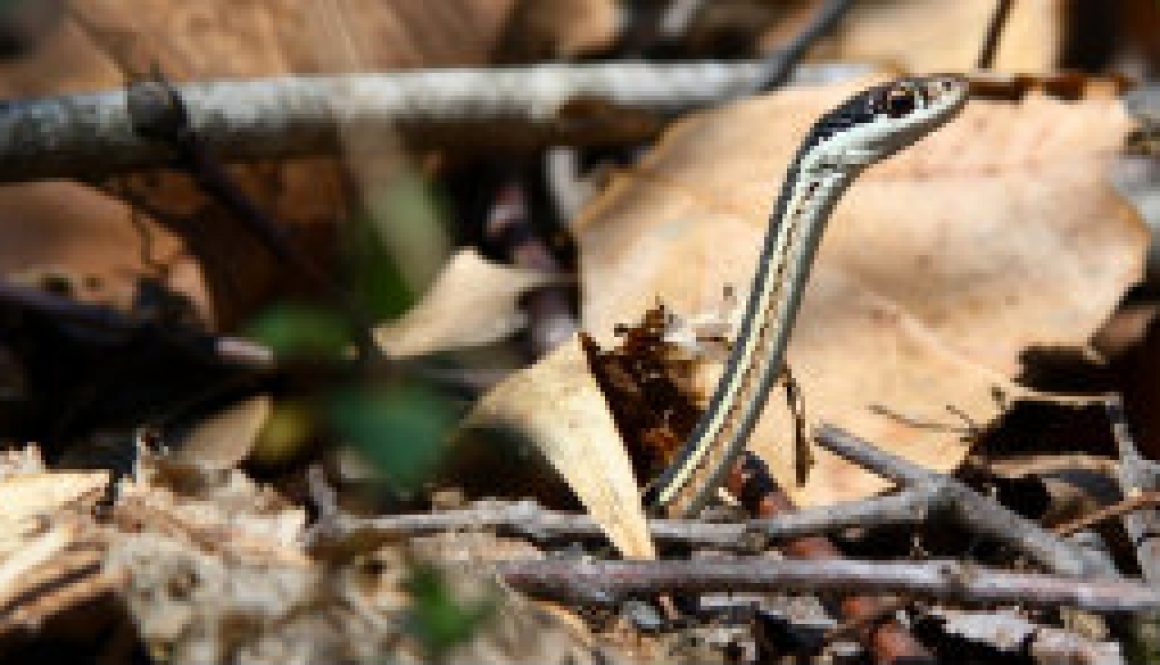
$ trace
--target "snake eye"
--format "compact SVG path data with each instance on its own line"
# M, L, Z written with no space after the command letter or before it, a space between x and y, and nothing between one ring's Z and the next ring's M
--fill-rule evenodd
M916 95L913 89L906 87L897 87L890 90L887 94L885 100L885 108L889 117L894 118L899 118L909 114L916 108Z

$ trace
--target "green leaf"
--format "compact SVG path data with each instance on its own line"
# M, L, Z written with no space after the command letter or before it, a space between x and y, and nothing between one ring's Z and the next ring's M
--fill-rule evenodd
M353 342L349 325L338 314L321 308L295 304L280 304L270 309L256 319L246 331L249 336L267 345L280 357L302 357L341 358Z
M384 185L368 192L364 213L355 217L342 227L343 265L348 266L351 286L366 310L377 320L395 319L414 304L418 293L427 288L445 262L449 252L449 242L443 222L444 215L434 191L423 179L412 173L406 172L396 176Z
M447 400L437 393L419 385L397 385L339 392L332 399L331 420L336 431L363 454L370 463L383 472L395 489L404 492L414 491L430 477L440 459L449 432L456 422L456 413Z
M469 640L494 613L496 602L490 598L463 605L454 597L454 593L438 569L426 564L415 564L406 586L412 597L412 603L407 622L408 630L419 639L430 662L441 662L452 648Z

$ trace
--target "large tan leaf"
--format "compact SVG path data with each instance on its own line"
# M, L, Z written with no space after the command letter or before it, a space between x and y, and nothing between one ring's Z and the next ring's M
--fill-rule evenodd
M654 558L655 552L648 533L632 468L603 396L589 370L588 362L577 337L573 337L532 366L513 374L491 390L480 400L463 424L463 431L500 425L517 428L534 442L543 456L568 484L592 517L600 524L616 547L627 557Z
M1102 173L1130 125L1116 100L1100 99L1073 104L1033 96L1018 104L973 101L959 120L863 176L836 209L810 285L788 356L803 389L808 420L834 422L929 467L946 470L958 463L966 450L956 433L907 426L904 418L963 425L945 409L949 405L983 425L999 412L993 389L1015 393L1020 351L1032 345L1083 345L1141 271L1146 235L1137 217L1112 189ZM747 290L770 207L790 156L812 120L851 92L851 87L789 90L679 122L637 169L620 177L582 216L577 224L583 259L584 327L608 345L614 324L636 321L658 295L678 312L693 313L714 308L726 283ZM798 500L807 504L857 497L882 488L880 481L822 454ZM780 400L773 399L750 444L769 461L787 489L793 487L788 443L793 432Z

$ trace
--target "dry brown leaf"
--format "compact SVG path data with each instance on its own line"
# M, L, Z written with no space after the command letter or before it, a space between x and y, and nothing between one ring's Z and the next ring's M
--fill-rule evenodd
M995 0L878 0L857 3L840 25L830 50L819 50L819 55L848 62L870 62L907 71L962 71L974 67L996 4ZM1046 73L1055 65L1063 34L1064 1L1060 0L1023 0L1014 3L1002 33L995 56L994 70L1028 73Z
M609 538L626 558L655 558L655 551L647 530L636 480L604 398L589 370L588 362L577 337L573 337L533 366L513 374L488 392L476 405L462 425L464 431L498 424L517 427L533 441L550 464L567 482L590 514L602 527Z
M513 4L508 22L494 53L494 61L498 64L512 64L547 61L566 61L608 49L616 39L620 21L620 8L615 0L554 0L548 3L541 0L516 0Z
M90 187L63 181L0 185L0 274L25 282L35 282L49 274L68 278L78 299L127 307L132 299L137 277L156 272L146 265L151 261L168 266L169 273L165 281L173 287L200 298L198 269L181 256L175 237L154 227L146 237L132 226L132 209Z
M150 72L153 66L176 81L314 73L387 70L424 66L479 65L489 60L514 0L444 0L433 5L402 0L259 0L241 3L217 0L189 3L150 2L129 4L106 0L80 0L68 4L68 16L26 58L0 66L0 94L12 98L118 88L128 76ZM57 270L81 277L95 276L113 293L131 292L139 275L157 275L157 267L142 258L140 239L129 223L128 214L111 214L108 196L73 182L9 186L0 191L0 247L28 247L29 230L52 218L28 254L0 254L0 275L26 270ZM197 254L212 260L201 272L188 255L176 253L174 239L153 219L144 220L154 239L152 260L167 267L166 282L195 300L204 319L230 330L276 293L297 285L295 276L248 235L233 216L209 206L184 177L167 173L133 181L135 193L173 216L198 215L195 223L177 227L195 237ZM335 221L346 217L350 191L338 160L318 160L271 165L245 165L231 168L234 178L273 217L291 228L294 239L322 265L333 259ZM95 227L109 235L93 237Z
M90 26L89 32L115 57L145 72L156 58L164 71L179 79L232 76L249 77L283 73L317 73L350 70L369 71L486 63L510 11L514 0L443 0L436 5L403 0L254 0L242 3L225 0L205 0L193 3L146 2L129 5L117 0L76 0L71 13Z
M524 323L524 316L517 306L517 300L527 290L559 280L557 275L502 265L487 260L474 249L462 249L455 254L420 301L399 320L375 329L375 339L383 352L393 357L411 357L443 350L457 349L487 344L503 338L519 329Z
M1020 104L972 102L959 120L863 176L837 207L810 284L788 358L803 389L808 420L833 422L928 467L946 471L966 453L958 431L965 423L947 410L948 404L982 426L1000 410L992 390L1015 392L1020 352L1033 345L1082 345L1114 307L1125 288L1140 276L1147 236L1139 220L1102 175L1130 125L1118 102L1106 99L1072 103L1031 96ZM791 155L812 120L852 92L848 87L793 89L680 121L635 171L622 175L582 216L577 226L583 259L584 326L607 345L615 324L634 322L659 297L680 314L712 309L726 284L748 289L770 206ZM794 496L805 505L855 498L883 488L882 482L829 456L821 455L808 484ZM793 430L781 401L774 398L754 434L751 446L768 460L786 487L793 490L789 441ZM904 418L946 424L942 431L908 426Z

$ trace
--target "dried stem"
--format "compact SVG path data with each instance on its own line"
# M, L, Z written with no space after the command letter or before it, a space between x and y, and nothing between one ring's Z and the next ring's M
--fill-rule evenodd
M921 523L930 499L925 493L908 491L898 494L780 514L739 523L716 523L693 520L649 520L648 525L652 539L663 545L710 548L724 551L755 553L766 549L770 542L835 532L844 528ZM311 544L316 545L360 535L386 541L448 531L487 529L544 543L606 539L600 525L588 515L551 511L532 501L508 502L485 500L460 510L364 518L336 512L325 512L311 533ZM325 500L316 499L320 506L327 505ZM327 496L319 490L317 497Z
M661 64L632 63L584 66L546 65L519 69L418 71L387 74L282 77L256 80L190 83L174 86L189 114L189 128L209 152L225 162L335 154L343 150L341 134L399 132L411 147L499 150L525 150L551 145L619 145L635 143L654 137L673 114L713 105L751 88L764 69L760 62ZM170 166L177 154L167 142L139 135L130 116L127 91L108 92L9 102L0 111L0 181L107 176L114 173ZM835 68L817 67L796 74L802 80L831 78Z
M1160 593L1141 583L1117 580L1087 579L999 571L948 560L917 562L871 562L846 559L775 560L764 557L726 561L712 559L648 561L529 560L498 563L497 571L505 582L529 594L588 604L613 604L630 598L661 593L699 593L710 592L783 593L787 591L856 593L861 594L895 594L971 604L1016 604L1041 607L1069 606L1096 612L1132 612L1160 610Z
M783 48L778 50L765 61L761 78L756 87L756 91L767 91L772 90L786 83L806 53L818 40L831 32L854 4L854 0L826 0L819 8L808 24Z
M1120 455L1120 482L1124 497L1132 497L1141 492L1153 492L1160 488L1160 465L1143 458L1138 451L1118 397L1111 397L1105 403L1108 416L1112 424L1112 430ZM1124 527L1135 546L1138 560L1145 579L1154 584L1160 583L1160 514L1160 510L1146 509L1125 514L1122 519Z
M1073 520L1055 526L1053 530L1057 535L1066 536L1091 527L1113 518L1125 516L1129 513L1146 508L1155 508L1160 506L1160 491L1148 491L1127 498L1114 504L1097 509L1088 514Z
M887 616L894 601L880 596L851 594L842 599L837 608L842 618L849 626L857 626L857 635L879 663L913 662L933 662L933 657L914 637L905 626ZM760 517L772 520L803 514L795 508L789 498L774 482L765 465L752 455L748 455L728 478L728 489L741 499L746 508ZM829 539L817 536L796 537L785 544L784 551L790 556L809 559L836 559L843 555ZM914 507L919 507L918 514L922 513L921 507L913 498L893 496L834 506L862 508L869 505L886 506L880 513L898 515L898 503L903 505L903 513L909 518L915 518ZM872 517L863 510L854 510L851 516Z
M992 68L1000 37L1009 17L1013 4L1012 0L997 0L995 10L991 17L981 50L976 63L976 68L981 70Z
M931 472L913 463L879 449L851 434L829 425L822 425L815 437L819 445L844 458L922 494L927 498L927 512L941 514L956 521L971 531L1004 543L1030 557L1053 572L1067 575L1115 577L1118 573L1105 561L1089 555L1081 548L1056 536L1034 522L1016 514L989 498L980 495L964 484L950 477Z

